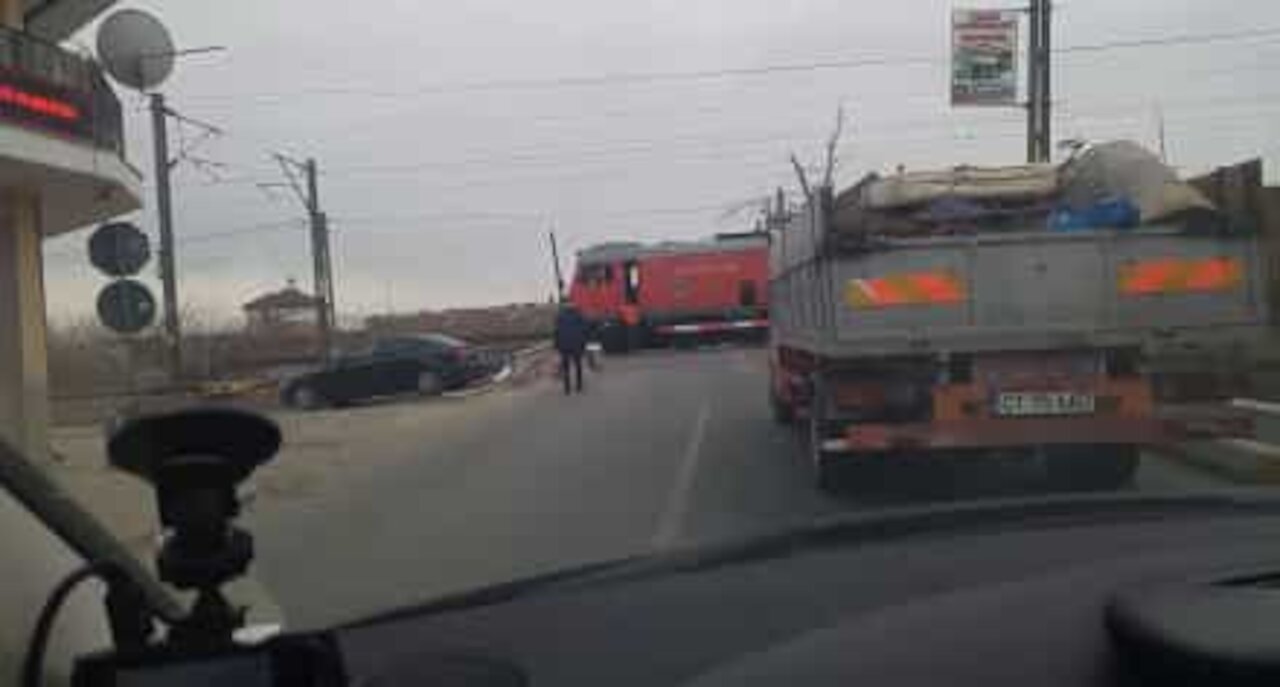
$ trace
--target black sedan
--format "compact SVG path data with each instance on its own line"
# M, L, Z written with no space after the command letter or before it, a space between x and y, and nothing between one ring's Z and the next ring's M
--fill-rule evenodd
M409 393L436 395L446 390L460 388L496 370L490 358L462 341L442 334L425 334L380 339L367 351L338 357L330 366L291 379L281 388L281 398L286 405L303 409L342 405L365 399Z

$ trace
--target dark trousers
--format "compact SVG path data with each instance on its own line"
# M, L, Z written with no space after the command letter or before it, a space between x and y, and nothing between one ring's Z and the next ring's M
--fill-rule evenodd
M575 384L573 385L580 393L583 389L583 385L582 352L574 351L560 351L560 359L561 375L563 382L565 394L570 394L573 389L571 387L570 370L572 367L575 377Z

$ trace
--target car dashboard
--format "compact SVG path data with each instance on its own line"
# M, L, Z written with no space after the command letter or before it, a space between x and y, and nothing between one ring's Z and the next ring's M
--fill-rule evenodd
M938 684L1027 685L1110 685L1140 677L1127 667L1107 626L1108 608L1129 592L1280 569L1280 505L1273 502L1200 502L1150 499L934 512L816 530L801 541L786 538L608 566L579 575L559 576L530 594L512 586L349 625L336 633L349 677L357 684L542 685Z

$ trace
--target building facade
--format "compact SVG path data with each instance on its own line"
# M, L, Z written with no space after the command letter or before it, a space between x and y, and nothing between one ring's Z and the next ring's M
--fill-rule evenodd
M94 224L141 206L141 175L127 161L120 101L94 63L59 45L112 4L112 0L0 0L0 437L38 464L47 461L49 420L48 381L42 247L43 239ZM70 549L41 525L7 492L0 488L0 540L5 543L4 584L0 592L0 684L16 683L19 660L41 603L58 579L80 562ZM71 654L104 644L106 638L100 593L74 595L60 619L48 660L52 675L66 675Z

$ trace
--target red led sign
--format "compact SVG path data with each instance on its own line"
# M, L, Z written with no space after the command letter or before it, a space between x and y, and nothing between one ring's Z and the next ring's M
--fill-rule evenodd
M74 105L68 102L47 96L36 94L8 84L0 84L0 104L12 106L31 114L52 118L66 122L76 122L80 117L80 110Z

